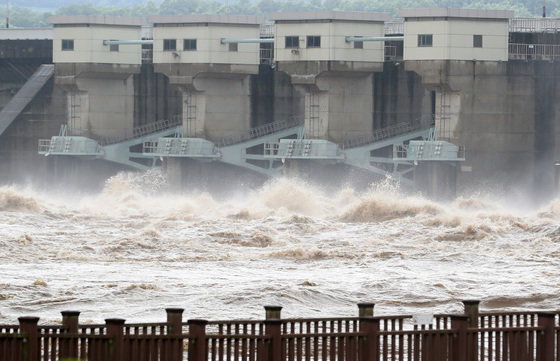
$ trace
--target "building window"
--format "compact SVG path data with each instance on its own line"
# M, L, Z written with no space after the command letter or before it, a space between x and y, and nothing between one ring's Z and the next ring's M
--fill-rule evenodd
M188 51L192 51L197 50L197 40L195 39L184 39L183 44L183 50Z
M307 36L307 44L306 42L307 48L319 48L321 45L321 40L320 36Z
M473 35L473 47L478 48L482 48L483 46L483 42L482 35Z
M229 43L229 51L232 52L237 52L238 50L238 43Z
M74 40L72 39L62 39L62 43L61 50L64 51L73 51L74 49Z
M299 37L297 36L286 36L285 39L285 48L298 48L299 46Z
M363 41L354 41L354 48L357 49L363 49Z
M418 37L418 47L432 47L433 43L433 35L431 34L419 34Z
M176 39L164 39L163 42L163 50L166 51L175 51L176 49Z
M117 44L113 44L109 45L109 50L112 52L118 52L119 50L119 45ZM113 39L112 41L114 41Z

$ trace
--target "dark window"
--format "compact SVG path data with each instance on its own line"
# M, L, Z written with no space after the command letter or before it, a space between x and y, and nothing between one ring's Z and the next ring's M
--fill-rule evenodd
M176 50L176 39L164 39L163 42L163 50L166 51L172 51Z
M363 49L363 41L354 41L354 48L357 49Z
M473 47L478 48L482 48L483 46L483 42L482 35L473 35Z
M74 49L74 40L72 39L62 39L62 43L61 50L64 51L73 51Z
M418 47L432 47L433 43L433 35L431 34L419 34L418 37Z
M111 52L118 52L119 50L119 45L117 44L111 44L109 47Z
M197 40L195 39L184 39L183 46L183 50L188 51L186 50L194 51L192 50L197 50Z
M297 36L286 36L285 39L285 48L298 48L299 46L299 37Z
M317 48L321 46L321 40L320 36L307 36L307 48L312 48L317 47Z
M229 51L232 52L237 52L238 50L238 43L229 43Z

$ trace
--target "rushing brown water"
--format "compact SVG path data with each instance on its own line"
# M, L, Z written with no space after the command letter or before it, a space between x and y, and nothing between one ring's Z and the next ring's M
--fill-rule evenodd
M164 321L164 307L185 307L185 318L262 318L265 304L282 305L284 316L351 316L357 313L356 302L375 301L377 314L454 312L461 310L460 299L481 299L483 309L557 309L560 304L560 200L555 199L539 210L519 210L482 197L460 198L447 205L416 197L404 196L392 187L381 185L359 194L351 189L327 192L299 181L284 179L274 180L251 193L218 200L207 194L177 195L154 191L157 182L140 182L138 175L119 174L108 181L103 191L96 195L52 195L16 187L0 187L0 323L14 322L21 315L38 315L45 321L59 320L61 310L80 310L82 321L100 322L106 317L121 317L131 321Z

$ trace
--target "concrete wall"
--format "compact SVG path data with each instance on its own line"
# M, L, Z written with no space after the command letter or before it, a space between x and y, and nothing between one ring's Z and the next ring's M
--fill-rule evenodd
M134 115L134 126L139 126L162 120L168 120L181 112L173 111L177 109L177 97L175 93L171 92L168 86L168 78L163 75L154 72L154 68L152 64L143 64L140 73L133 75L134 79L134 104L135 108Z
M86 131L86 134L95 138L132 136L132 131L134 123L134 98L133 77L131 75L125 79L89 78L76 78L76 84L78 89L79 99L75 102L80 102L79 107L76 112L77 114L73 118L71 111L72 104L68 104L68 124L76 129ZM67 93L69 98L74 97L76 92L72 91Z
M103 40L141 40L141 30L140 26L133 26L129 27L94 24L81 25L77 24L66 25L55 25L53 33L53 63L95 63L118 64L141 64L142 58L141 49L141 45L119 45L118 51L110 51L110 46L103 44ZM74 51L62 50L62 39L67 39L74 40Z
M436 128L446 138L457 144L465 146L466 160L458 169L458 189L478 188L489 189L504 195L530 190L532 194L543 199L550 195L553 182L553 163L560 155L560 108L557 101L560 67L557 63L512 61L502 63L494 62L448 61L410 61L405 64L407 69L420 75L427 88L436 91L436 97L450 103L449 107L440 108L440 99L436 104Z
M387 127L398 123L421 124L428 127L432 122L432 105L431 92L425 88L419 75L411 71L406 71L403 63L386 62L383 67L383 71L374 73L374 110L373 129L375 130Z
M444 20L423 19L407 19L404 24L404 60L469 60L508 61L508 20L474 19L454 19ZM433 34L433 45L421 47L418 46L418 34ZM482 35L482 48L473 48L473 36L475 35Z
M317 22L275 22L275 60L280 62L289 61L343 61L366 62L382 62L384 58L383 42L364 42L362 50L354 48L354 42L346 42L345 37L350 36L384 36L383 22L366 22L344 21ZM286 36L299 36L299 48L286 48L285 43ZM320 47L308 47L307 36L320 36Z
M234 137L246 134L251 126L251 79L249 75L232 75L228 77L217 76L211 73L203 73L194 78L191 86L183 87L183 108L182 112L185 136L202 137L215 141L225 138Z
M221 44L221 38L233 38L240 39L247 38L254 39L259 38L259 24L253 25L231 24L213 24L203 23L201 24L156 24L153 30L154 43L153 48L153 63L162 63L229 64L244 64L258 66L259 62L259 43L237 43L238 51L229 51L229 44ZM197 50L187 50L183 49L183 39L197 39ZM176 39L176 51L164 51L164 39Z

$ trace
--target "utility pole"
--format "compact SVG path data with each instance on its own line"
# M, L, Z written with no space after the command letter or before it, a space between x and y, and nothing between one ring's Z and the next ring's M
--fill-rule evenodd
M9 0L6 0L6 28L9 28Z
M542 17L545 18L546 18L546 0L543 0L543 10Z

